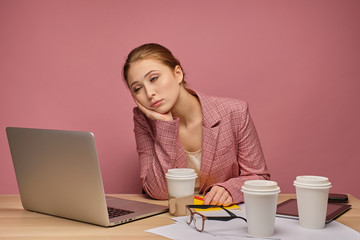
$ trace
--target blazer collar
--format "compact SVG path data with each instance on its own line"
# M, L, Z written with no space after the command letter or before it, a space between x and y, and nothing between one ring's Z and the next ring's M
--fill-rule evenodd
M204 127L209 128L211 128L215 126L220 122L221 118L214 103L211 101L211 97L201 94L203 93L196 92L196 93L199 98L202 110L203 118L203 123Z

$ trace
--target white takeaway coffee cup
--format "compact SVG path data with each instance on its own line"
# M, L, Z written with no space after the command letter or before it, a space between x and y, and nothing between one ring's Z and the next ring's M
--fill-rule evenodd
M321 229L325 227L326 215L327 210L329 189L331 188L331 184L328 178L319 176L297 176L294 182L294 186L296 187L297 207L298 207L299 221L300 226L310 229Z
M180 216L185 215L186 211L185 206L189 204L193 204L194 200L193 199L194 194L195 182L197 175L194 169L186 168L176 168L174 169L169 169L165 176L166 176L168 188L169 206L169 211L171 215Z
M275 220L278 196L280 189L276 182L268 180L249 180L244 183L241 191L244 193L245 207L246 211L247 227L249 235L262 238L271 236L274 234Z
M178 198L187 196L192 195L194 194L195 182L196 177L197 179L197 174L196 174L194 169L186 168L176 168L172 169L169 169L167 173L166 172L166 176L168 187L169 198Z

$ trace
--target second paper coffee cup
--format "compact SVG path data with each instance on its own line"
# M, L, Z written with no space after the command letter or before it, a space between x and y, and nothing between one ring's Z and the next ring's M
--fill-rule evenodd
M244 194L245 206L247 222L247 226L249 235L256 237L271 237L274 233L275 218L278 195L280 190L276 182L267 180L247 180L242 187L242 191Z

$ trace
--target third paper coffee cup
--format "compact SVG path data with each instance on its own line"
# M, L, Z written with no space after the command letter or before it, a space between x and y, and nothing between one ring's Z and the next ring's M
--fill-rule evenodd
M274 234L275 218L277 203L278 196L280 189L276 182L267 180L250 180L245 182L242 188L244 195L246 213L248 233L254 237L269 237Z
M320 229L325 227L326 214L327 210L329 189L331 188L331 184L328 178L319 176L298 176L294 182L296 189L297 204L298 208L299 220L300 226L310 229Z

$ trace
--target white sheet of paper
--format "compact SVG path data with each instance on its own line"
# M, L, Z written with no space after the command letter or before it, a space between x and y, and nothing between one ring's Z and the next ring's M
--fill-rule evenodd
M185 221L185 217L176 217L174 224L147 230L149 232L173 239L198 240L206 240L221 239L230 240L235 239L239 240L244 239L248 240L251 239L257 239L248 235L247 232L246 223L240 219L235 219L225 222L221 221L207 220L205 224L205 228L203 232L199 232L191 225L189 226ZM313 230L302 228L296 220L281 218L276 218L275 225L275 232L273 236L265 239L280 240L320 240L318 239L335 240L343 239L352 240L360 240L360 233L336 221L326 224L326 228L318 230ZM244 205L241 205L242 210L235 210L233 211L236 215L245 217ZM220 211L214 212L206 212L206 215L211 216L227 215Z

